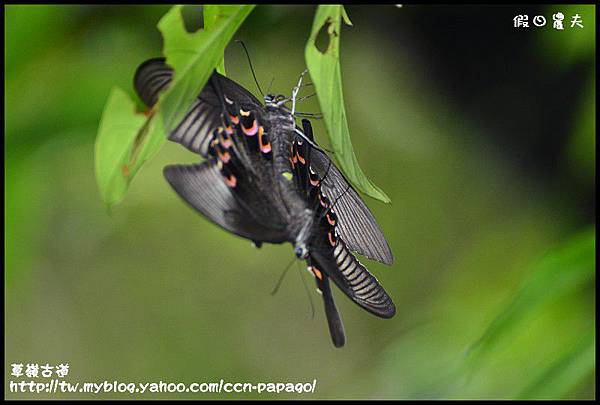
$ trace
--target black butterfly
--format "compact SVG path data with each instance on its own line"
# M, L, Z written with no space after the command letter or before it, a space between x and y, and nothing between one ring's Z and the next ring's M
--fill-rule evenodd
M314 141L309 120L302 120L302 130L295 123L295 115L284 104L290 100L280 96L266 95L264 105L248 91L226 77L214 72L178 127L170 133L169 139L206 158L203 163L191 165L169 165L164 170L164 175L176 192L190 205L210 220L230 232L253 241L259 247L263 242L274 243L291 242L294 246L297 257L306 260L324 300L325 311L334 346L341 347L345 342L344 328L331 293L329 278L350 298L361 307L380 317L389 318L395 315L395 305L379 283L354 256L352 251L387 264L393 263L393 256L383 234L369 210L332 161ZM136 72L134 82L137 93L147 106L154 106L160 93L169 86L173 72L163 59L151 59L142 64Z

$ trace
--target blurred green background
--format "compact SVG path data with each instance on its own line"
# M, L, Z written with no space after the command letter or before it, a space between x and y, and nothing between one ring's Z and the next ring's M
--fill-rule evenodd
M389 6L347 7L354 26L341 31L341 63L349 125L358 158L367 175L393 199L391 206L367 199L397 258L392 268L363 260L395 300L398 315L389 321L372 317L335 291L349 341L341 351L331 345L320 299L309 274L293 267L276 296L269 294L293 253L289 246L266 245L260 250L208 223L183 203L164 181L161 171L166 164L197 161L197 157L171 142L139 172L124 201L107 214L94 181L94 141L100 116L111 86L118 85L133 95L132 74L143 60L161 54L161 37L155 26L168 6L5 6L5 390L7 398L131 398L130 394L79 395L9 394L10 363L70 363L69 381L175 382L248 381L318 382L315 394L145 394L143 398L587 398L595 397L595 7ZM263 88L274 78L273 91L288 94L304 67L304 46L312 25L313 6L257 6L235 37L245 40ZM227 75L253 91L255 87L242 50L233 42L226 52ZM551 16L559 10L565 14L565 31L544 27L515 30L511 19L518 14ZM201 8L185 10L191 29L201 26ZM308 285L317 312L313 320L301 276ZM570 28L569 19L578 12L583 18L584 29ZM317 138L327 145L321 122L315 123ZM315 100L302 104L305 111L317 112Z

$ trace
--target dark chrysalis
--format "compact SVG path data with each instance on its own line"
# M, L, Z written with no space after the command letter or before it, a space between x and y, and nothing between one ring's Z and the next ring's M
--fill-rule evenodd
M332 296L330 279L352 300L362 308L382 318L392 318L396 311L391 299L376 279L355 257L353 252L386 264L393 263L393 256L382 232L366 205L328 156L314 141L310 121L302 119L302 129L296 125L295 104L298 85L292 97L265 95L263 104L248 91L215 71L178 126L169 135L169 139L204 157L206 161L192 165L169 165L164 170L164 176L181 198L211 221L232 233L251 240L258 246L264 242L273 243L290 242L294 247L297 257L306 261L322 295L332 341L337 348L345 344L344 328ZM162 59L151 59L141 65L135 75L135 89L148 108L155 104L160 93L169 87L173 71ZM292 101L292 110L284 104Z

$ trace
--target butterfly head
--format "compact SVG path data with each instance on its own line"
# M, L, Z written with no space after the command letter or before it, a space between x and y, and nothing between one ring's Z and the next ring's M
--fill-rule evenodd
M264 97L265 105L268 107L272 107L277 108L281 106L283 104L288 101L286 97L285 96L280 94L276 95L272 94L266 94Z
M295 247L294 251L298 259L307 259L309 253L307 248L305 244L301 243L303 244L297 244Z

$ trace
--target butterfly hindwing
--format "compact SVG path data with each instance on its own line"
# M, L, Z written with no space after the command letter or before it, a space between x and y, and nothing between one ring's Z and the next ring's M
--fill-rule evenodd
M396 311L395 306L389 296L377 280L352 254L341 239L338 239L336 247L330 250L316 249L311 252L311 260L315 266L324 271L347 296L364 309L382 318L390 318L394 316Z
M280 243L284 241L285 235L275 226L269 226L269 223L257 219L254 212L241 201L223 179L223 172L213 162L205 162L200 164L190 165L169 165L164 170L164 176L178 194L190 205L214 223L235 234L252 240L261 242Z
M138 95L147 107L152 107L158 100L159 95L167 89L172 79L173 71L165 62L165 58L154 58L146 61L138 67L134 76L134 87Z
M249 92L231 80L214 71L211 77L197 98L192 104L180 123L169 135L170 140L179 143L193 152L206 156L212 132L216 127L223 124L223 113L238 115L240 110L251 111L262 111L262 104ZM165 63L165 58L154 58L145 62L137 69L134 79L134 85L137 93L147 106L151 107L157 102L160 94L168 89L171 83L173 75L173 69Z
M369 209L361 198L348 182L331 159L320 153L313 151L311 155L311 167L322 180L321 189L328 199L335 202L336 213L339 219L338 230L341 237L346 243L349 249L368 258L387 264L393 264L393 255L383 233Z

